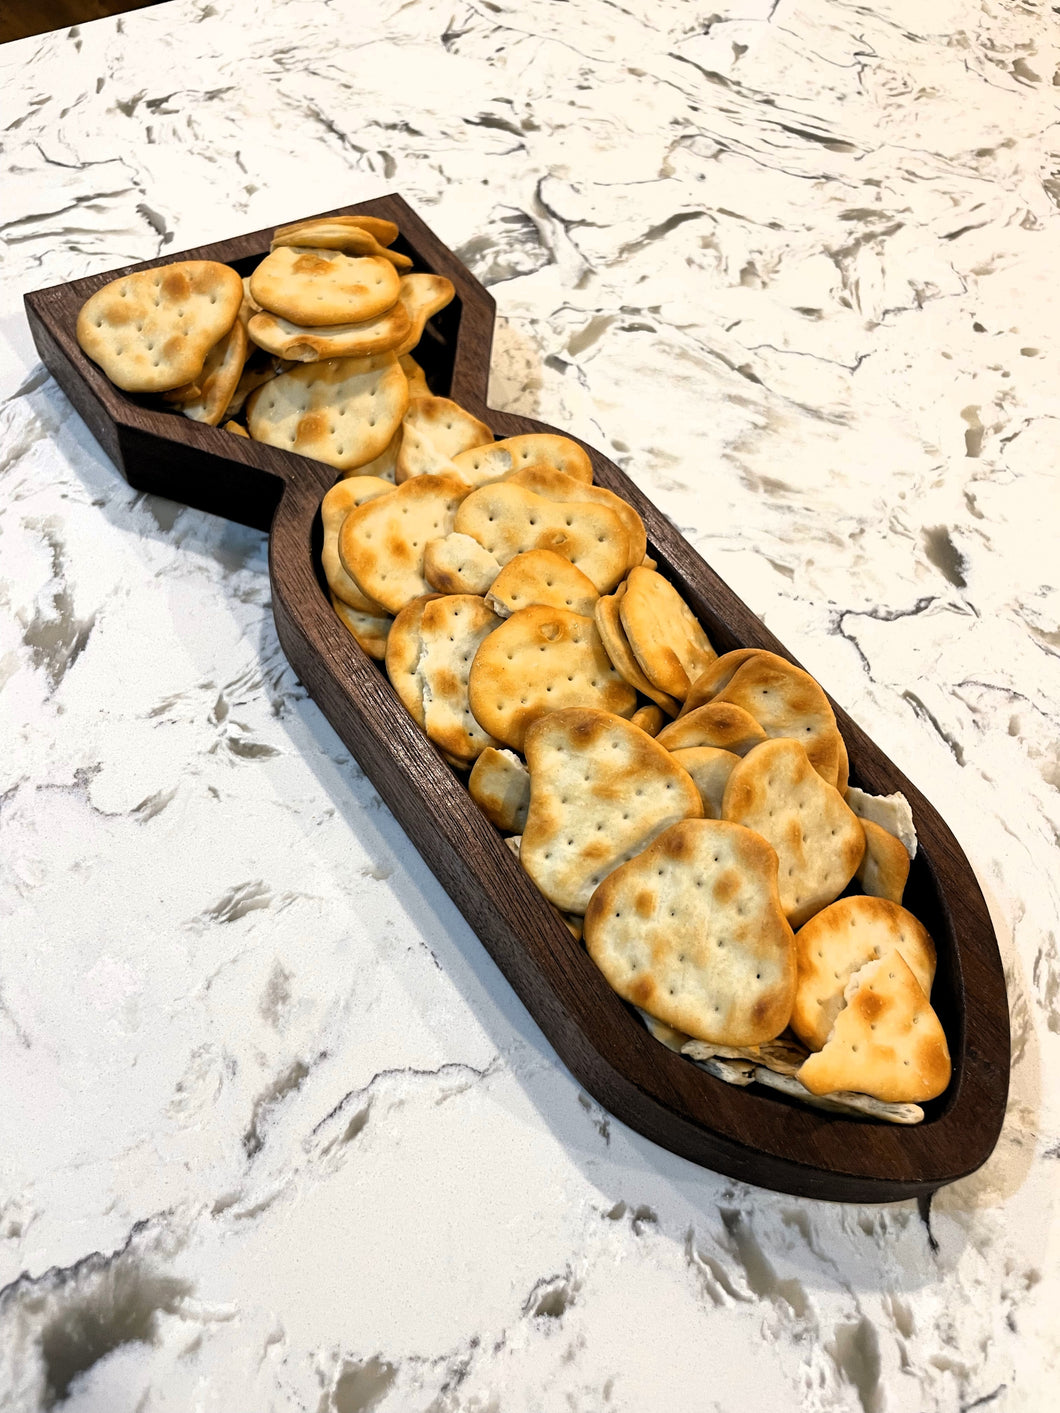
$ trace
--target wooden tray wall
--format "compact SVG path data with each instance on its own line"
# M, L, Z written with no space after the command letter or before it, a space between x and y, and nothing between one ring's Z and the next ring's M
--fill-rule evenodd
M886 1201L921 1194L976 1169L992 1151L1004 1116L1009 1068L1008 1010L1002 968L985 903L966 858L934 808L833 701L851 760L851 782L879 795L902 790L912 807L920 842L905 901L937 940L939 967L932 1000L947 1033L954 1064L953 1082L917 1128L898 1128L807 1109L769 1091L728 1087L657 1043L610 987L471 800L465 787L408 716L380 669L362 653L330 608L319 570L320 500L337 476L329 466L186 419L116 390L77 346L73 328L83 299L119 274L181 259L218 259L246 274L269 249L269 230L26 295L27 314L40 355L129 484L271 532L269 562L278 637L295 670L577 1079L611 1113L660 1144L697 1163L738 1178L800 1195L854 1201ZM412 256L418 269L445 275L455 284L458 298L430 324L417 351L435 393L452 397L502 437L554 428L486 406L495 301L399 197L390 197L324 214L371 214L395 220L403 233L396 246ZM632 502L644 519L651 553L701 619L719 652L751 645L792 657L623 473L589 446L597 481Z

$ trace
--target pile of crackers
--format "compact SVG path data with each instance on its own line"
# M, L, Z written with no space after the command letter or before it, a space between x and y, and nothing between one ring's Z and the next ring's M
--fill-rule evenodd
M400 234L395 223L378 218L337 216L276 228L270 252L248 278L216 261L183 261L121 277L94 293L80 309L76 329L79 344L119 389L156 396L189 418L348 469L385 455L415 393L428 391L410 354L430 317L453 300L452 282L430 273L411 273L411 258L389 248Z
M375 218L339 217L277 229L271 252L246 281L225 265L188 261L116 280L85 303L77 329L83 347L122 388L161 393L187 415L329 463L341 473L322 501L322 564L336 614L362 649L383 664L399 699L448 762L619 995L637 1009L656 1038L731 1085L763 1084L818 1106L911 1124L951 1080L946 1036L930 1001L937 957L930 935L901 903L917 838L903 797L875 798L849 785L847 752L826 694L807 673L766 650L741 649L718 656L696 615L650 557L643 522L631 504L593 481L592 462L581 444L551 433L495 440L489 427L451 399L434 395L412 354L429 318L453 298L453 286L391 250L398 228Z

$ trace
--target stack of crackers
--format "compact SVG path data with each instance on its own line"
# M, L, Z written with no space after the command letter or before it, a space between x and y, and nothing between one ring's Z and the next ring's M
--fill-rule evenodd
M951 1079L947 1041L930 1001L936 958L931 937L901 903L917 838L903 797L876 798L849 785L847 752L826 694L807 673L766 650L742 649L719 656L694 612L649 556L644 526L634 507L593 481L592 460L576 441L546 433L495 440L489 427L450 399L434 395L411 355L428 321L455 293L446 279L411 272L390 221L340 216L277 229L271 250L248 279L214 262L184 262L120 279L87 300L77 324L81 345L123 389L159 393L187 415L329 463L341 474L322 502L323 566L336 614L362 649L383 664L401 702L454 769L466 774L470 793L607 978L661 1041L730 1084L765 1084L809 1103L901 1123L917 1122Z

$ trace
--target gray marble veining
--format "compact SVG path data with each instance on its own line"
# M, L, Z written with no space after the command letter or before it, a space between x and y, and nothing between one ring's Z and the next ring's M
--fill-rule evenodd
M0 49L0 1074L0 1391L12 1410L249 1409L462 1413L779 1407L837 1413L1052 1409L1058 1360L1060 1112L1060 477L1057 464L1060 205L1060 35L1050 6L1017 0L664 3L535 0L356 5L347 0L172 0L167 4ZM1011 1107L997 1152L979 1173L925 1203L868 1209L797 1201L699 1171L624 1129L578 1090L286 666L271 623L264 537L128 490L38 362L21 313L21 292L393 190L401 192L498 298L491 403L571 429L610 453L936 804L961 839L988 898L1009 980L1014 1047Z

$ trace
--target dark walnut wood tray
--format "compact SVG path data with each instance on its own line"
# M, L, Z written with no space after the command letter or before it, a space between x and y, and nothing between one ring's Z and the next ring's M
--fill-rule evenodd
M191 421L117 390L82 352L74 339L77 310L90 294L118 275L179 259L216 259L248 274L268 250L272 230L264 231L25 295L26 310L40 356L130 485L270 532L270 570L277 633L291 664L575 1077L611 1113L650 1139L693 1162L739 1179L803 1196L876 1203L925 1194L978 1168L995 1146L1005 1111L1009 1069L1008 1007L1001 963L985 903L968 861L935 809L834 702L836 716L849 749L852 782L876 794L903 791L911 804L920 842L905 900L937 941L938 971L932 999L948 1037L954 1064L952 1084L917 1127L897 1127L803 1108L768 1090L729 1087L654 1041L521 869L453 772L404 711L382 671L363 654L330 608L319 568L321 498L337 474L324 464ZM390 218L402 231L396 247L414 258L415 268L448 276L458 292L453 303L432 320L417 351L434 393L450 396L491 427L498 438L555 428L488 408L486 403L495 301L401 199L393 196L339 210ZM597 481L626 498L644 518L651 553L702 620L719 652L750 645L791 656L625 475L589 447Z

